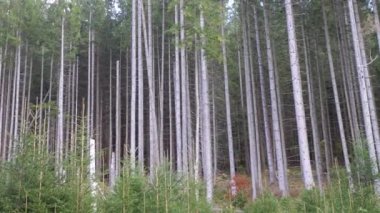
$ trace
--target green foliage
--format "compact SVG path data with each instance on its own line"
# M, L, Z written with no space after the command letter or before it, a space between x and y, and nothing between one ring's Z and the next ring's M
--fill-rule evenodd
M354 152L354 156L352 166L352 172L354 181L358 184L368 185L372 183L374 179L374 177L372 173L372 166L375 166L370 157L366 142L364 139L356 141L353 145Z
M26 135L23 139L16 155L11 162L2 163L0 166L0 212L90 212L91 208L92 198L88 185L86 174L85 167L75 167L68 165L65 167L66 175L62 179L57 177L54 166L54 158L38 145L35 140L39 138L32 135Z
M238 192L236 196L232 201L232 205L235 207L242 208L247 204L248 200L248 199L245 193L241 192Z
M114 190L110 192L100 203L100 212L211 212L211 208L206 202L203 190L196 184L181 177L175 175L166 167L159 168L153 179L137 171L133 172L128 168L129 163L125 163L122 174L115 186ZM196 192L199 191L199 199L197 199Z
M380 212L379 200L370 186L358 187L353 191L348 186L347 180L339 179L330 187L326 188L324 192L317 190L304 191L298 198L277 198L270 194L265 194L245 208L245 212L274 212L272 213L289 212L296 213L301 212L314 213L337 212L350 212L354 213L359 212L372 212L370 213Z
M245 211L248 212L266 213L268 212L275 213L284 212L282 211L286 209L288 203L288 199L285 198L279 199L274 196L270 193L265 193L265 194L253 203L252 203L245 208Z

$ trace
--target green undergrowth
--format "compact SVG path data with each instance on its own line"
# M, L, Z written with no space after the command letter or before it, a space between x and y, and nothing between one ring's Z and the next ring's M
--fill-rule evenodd
M87 177L86 164L85 160L77 167L73 165L77 160L75 156L70 156L65 163L63 175L58 175L54 167L55 161L52 155L48 154L46 150L38 148L36 137L28 136L23 138L22 145L19 146L15 155L11 161L7 162L2 162L0 166L0 212L91 212L92 197L89 188Z
M46 147L39 145L38 137L27 136L22 139L12 160L7 162L0 162L0 212L58 212L69 213L76 212L80 213L93 212L115 213L162 212L198 212L202 213L212 212L210 207L205 198L205 191L201 184L190 180L185 177L177 175L167 166L160 166L152 177L144 173L140 173L137 169L132 172L127 161L113 189L98 181L97 195L93 195L90 186L88 167L89 160L87 150L86 140L79 140L77 149L68 154L63 164L63 174L57 174L55 166L55 159L53 155L48 153Z
M244 212L266 213L268 212L277 213L287 212L294 213L302 212L313 213L319 213L340 212L351 213L366 212L373 213L380 212L380 200L375 194L371 185L356 185L354 189L350 189L347 179L338 178L331 185L326 187L323 192L316 189L303 191L298 197L293 197L279 198L270 193L266 193L256 200L245 207Z
M211 212L211 208L205 198L204 190L201 186L186 178L173 174L168 167L164 166L158 169L153 178L136 171L132 172L127 166L125 166L120 177L117 182L113 190L109 191L106 195L105 199L100 202L100 212L174 212ZM125 165L129 165L127 162Z

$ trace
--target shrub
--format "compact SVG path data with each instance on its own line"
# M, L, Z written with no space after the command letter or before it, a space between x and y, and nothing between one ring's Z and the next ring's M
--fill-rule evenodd
M121 176L118 180L113 191L111 191L106 195L105 199L100 202L100 212L211 212L211 209L205 200L204 191L199 185L182 177L175 175L166 167L159 168L153 178L148 177L145 175L136 171L132 173L128 167L129 163L125 163Z
M89 190L86 172L85 168L78 168L70 167L70 163L65 168L66 174L64 178L58 178L55 171L54 165L55 165L53 156L48 154L45 149L39 149L36 145L34 136L30 135L24 137L20 144L14 158L9 162L5 162L0 165L0 212L91 212L92 197Z

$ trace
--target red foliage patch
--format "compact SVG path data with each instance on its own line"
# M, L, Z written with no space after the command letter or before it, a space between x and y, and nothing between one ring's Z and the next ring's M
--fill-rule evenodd
M234 176L230 182L229 186L228 195L225 197L228 198L230 200L236 197L237 194L241 194L248 198L249 196L250 198L251 187L251 183L250 178L246 175L236 174L238 175Z

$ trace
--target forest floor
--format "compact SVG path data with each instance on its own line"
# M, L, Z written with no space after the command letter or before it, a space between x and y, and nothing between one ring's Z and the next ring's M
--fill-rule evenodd
M246 204L252 200L251 195L251 177L244 173L237 173L235 178L238 195L233 198L230 193L231 188L229 175L226 173L219 173L216 178L215 183L215 203L214 212L224 212L225 209L233 208L235 210L232 212L243 212L242 210ZM289 196L293 198L297 198L301 194L304 189L304 185L302 179L301 173L299 167L292 167L288 169ZM270 184L267 171L265 171L262 176L263 182L263 190L261 194L271 194L278 198L282 197L279 189L278 184L274 183Z

